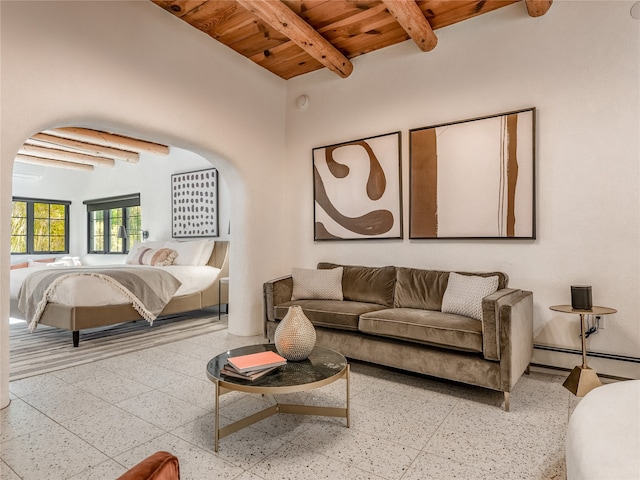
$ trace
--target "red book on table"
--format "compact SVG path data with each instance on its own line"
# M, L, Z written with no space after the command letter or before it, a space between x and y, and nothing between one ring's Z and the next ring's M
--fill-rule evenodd
M238 356L228 358L228 361L231 366L239 372L243 373L282 365L286 363L286 359L275 352L271 351L266 351L257 353Z

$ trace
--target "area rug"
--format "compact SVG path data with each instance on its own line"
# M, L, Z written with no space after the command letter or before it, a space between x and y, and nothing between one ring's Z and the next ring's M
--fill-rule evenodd
M80 342L77 348L73 348L71 332L40 324L34 333L28 330L26 322L10 323L10 381L25 378L127 353L170 343L227 328L226 315L219 321L217 312L198 312L193 314L171 316L156 319L151 327L146 321L128 322L111 326L84 330L80 332Z

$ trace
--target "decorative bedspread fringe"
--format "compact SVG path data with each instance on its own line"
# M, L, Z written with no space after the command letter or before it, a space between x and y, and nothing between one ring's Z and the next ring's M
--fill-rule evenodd
M59 285L63 281L67 278L74 276L83 275L93 276L112 285L123 293L131 302L134 309L146 320L152 325L157 316L148 310L139 298L121 284L109 276L93 272L75 272L57 277L45 291L42 298L39 302L35 313L28 327L31 332L35 331L42 315L55 290Z

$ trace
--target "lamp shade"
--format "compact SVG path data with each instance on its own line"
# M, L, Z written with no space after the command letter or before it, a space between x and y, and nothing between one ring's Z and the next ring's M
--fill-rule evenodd
M120 225L118 232L118 238L120 239L124 239L128 237L127 232L127 231L124 225Z

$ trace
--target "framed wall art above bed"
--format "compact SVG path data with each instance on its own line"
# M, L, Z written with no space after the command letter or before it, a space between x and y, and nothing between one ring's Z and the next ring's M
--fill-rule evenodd
M410 239L475 239L490 238L535 239L535 107L490 116L420 128L410 130Z
M313 149L314 221L314 240L328 240L397 239L402 238L401 180L400 153L400 132L386 134Z
M174 174L171 177L172 225L172 237L177 238L208 237L219 237L218 220L218 171L214 168Z

